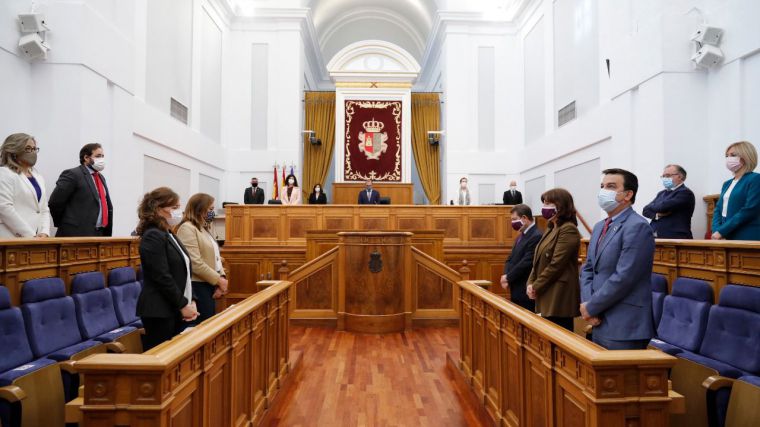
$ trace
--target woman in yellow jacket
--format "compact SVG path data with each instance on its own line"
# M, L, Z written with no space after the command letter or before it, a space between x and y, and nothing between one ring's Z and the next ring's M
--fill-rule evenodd
M537 246L534 254L532 271L527 283L527 293L530 298L536 300L536 313L549 320L571 331L573 330L573 318L579 315L580 293L578 258L581 236L577 228L576 211L571 193L563 189L557 187L542 194L541 199L543 204L542 215L547 221L547 228Z
M214 198L206 193L199 193L192 196L189 200L184 211L183 218L177 230L177 236L189 253L192 266L192 286L199 316L192 324L198 324L214 315L216 310L215 303L216 299L227 293L228 285L222 263L218 244L210 232L210 227L215 215Z

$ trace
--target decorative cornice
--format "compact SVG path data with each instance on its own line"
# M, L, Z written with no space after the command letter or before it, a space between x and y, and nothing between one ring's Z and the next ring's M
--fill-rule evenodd
M420 66L411 54L402 48L392 43L379 40L365 40L350 44L336 54L327 65L328 72L334 81L356 81L411 82L416 79L420 71ZM387 58L396 63L402 68L399 69L351 69L347 68L354 60L367 55L374 55Z

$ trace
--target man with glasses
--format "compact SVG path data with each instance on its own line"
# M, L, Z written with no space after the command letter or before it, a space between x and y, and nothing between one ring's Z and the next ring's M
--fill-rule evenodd
M102 146L96 142L84 145L79 153L80 165L62 172L49 199L49 208L57 230L56 237L112 236L113 208L105 177L101 174L105 167L105 158Z
M691 220L695 207L695 197L693 193L684 183L687 174L683 167L675 164L666 165L661 178L664 189L657 194L654 200L643 208L643 216L651 219L651 225L657 238L678 239L692 239Z

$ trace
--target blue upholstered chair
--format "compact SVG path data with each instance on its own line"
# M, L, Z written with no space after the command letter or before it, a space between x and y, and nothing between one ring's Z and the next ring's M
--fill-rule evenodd
M666 277L660 274L654 273L651 275L652 295L652 306L653 318L655 329L659 325L662 315L663 305L665 297L668 295L667 282Z
M694 352L700 349L707 324L709 312L713 302L713 291L708 283L701 280L678 277L673 284L671 295L665 296L662 311L662 317L657 328L657 337L651 340L650 345L672 355L678 354L685 350Z
M32 352L35 358L45 357L58 361L76 360L90 354L106 351L103 344L95 340L83 339L77 321L74 299L65 295L65 287L63 281L59 278L32 279L24 283L22 290L22 304L21 308ZM66 402L76 397L79 384L79 376L70 366L67 370L62 365L62 375Z
M30 347L25 328L23 317L19 308L11 306L9 293L7 288L0 286L0 347L3 351L0 357L0 397L0 422L2 426L20 426L23 417L27 425L58 420L63 421L63 412L64 398L60 370L55 361L45 358L35 358ZM47 418L38 418L39 414L35 414L34 408L48 407L52 413L46 414ZM42 390L33 386L40 383L53 385Z
M108 275L108 288L111 293L116 314L119 324L123 326L128 325L142 329L142 322L136 314L136 309L137 303L142 287L136 278L135 271L132 267L122 267L111 270Z
M704 399L699 399L695 392L682 393L694 402L705 400L705 411L710 425L723 427L725 421L730 392L724 381L715 380L724 377L733 379L760 375L760 297L760 288L749 286L728 285L721 291L719 303L711 307L705 334L698 352L684 351L676 355L679 359L672 373L674 388L679 384L696 383L700 385L709 378L707 391ZM705 415L696 413L691 415L696 417Z
M117 317L111 291L105 288L103 274L99 272L78 273L73 279L71 284L72 290L72 297L75 303L76 312L79 328L84 339L90 339L105 343L112 343L116 342L123 345L109 345L108 350L116 352L141 352L141 348L134 348L135 343L140 341L139 333L134 326L121 326ZM124 340L131 334L137 336L130 339L131 348L127 348L128 343Z

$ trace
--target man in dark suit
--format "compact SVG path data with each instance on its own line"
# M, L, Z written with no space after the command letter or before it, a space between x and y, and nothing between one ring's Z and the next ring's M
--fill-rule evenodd
M650 224L657 238L678 239L692 239L691 220L695 207L695 197L692 191L685 186L686 172L681 166L674 164L666 166L661 177L665 190L659 192L653 201L643 208L643 216L652 219Z
M80 165L62 172L48 201L50 212L57 230L56 237L112 236L113 208L105 178L101 173L105 167L104 153L101 145L96 142L83 146L79 153Z
M516 181L512 180L510 183L509 190L505 191L503 195L503 205L517 205L523 203L522 195L517 189Z
M258 181L256 177L251 178L251 186L245 189L244 196L244 204L264 204L265 198L264 190L258 187Z
M608 218L596 224L591 235L587 258L581 273L581 299L580 312L583 318L593 326L593 341L609 350L644 349L654 334L651 287L650 283L655 245L653 232L646 219L636 213L632 208L638 187L637 177L631 172L620 169L608 169L603 172L602 187L598 195L599 206L607 213Z
M380 197L380 193L372 188L373 183L371 179L367 179L365 183L365 190L360 191L358 198L358 204L378 204Z
M526 286L531 270L535 248L541 239L542 233L535 225L530 207L523 204L517 204L511 210L511 224L512 228L519 231L518 237L516 238L510 254L504 265L504 273L500 278L501 286L505 289L510 288L510 298L512 302L532 312L535 311L535 301L530 299L526 293Z

